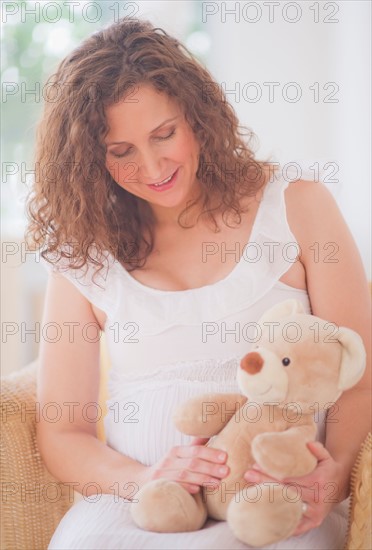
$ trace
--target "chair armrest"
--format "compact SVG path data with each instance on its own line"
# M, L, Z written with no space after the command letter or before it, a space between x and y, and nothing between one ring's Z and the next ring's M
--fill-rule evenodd
M40 456L36 441L36 423L40 410L36 402L36 379L38 362L36 361L15 373L1 379L1 451L0 455L2 479L1 490L2 511L1 516L1 548L5 550L25 549L46 549L59 522L73 503L73 490L68 485L61 483L49 473Z
M372 492L372 434L369 433L362 445L354 467L351 478L351 497L349 515L349 523L346 550L367 550L372 548L371 508Z

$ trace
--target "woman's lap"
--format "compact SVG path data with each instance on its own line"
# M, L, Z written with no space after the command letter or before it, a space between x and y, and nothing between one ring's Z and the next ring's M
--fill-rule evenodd
M47 550L118 550L141 549L203 550L213 548L217 550L239 550L249 548L236 539L225 522L216 522L209 520L203 529L194 532L161 534L144 531L140 529L132 522L130 514L130 502L116 498L112 495L104 494L95 502L96 496L88 497L75 504L62 519L55 532ZM347 503L343 503L327 517L321 526L299 537L293 537L283 542L266 547L271 550L307 550L311 548L315 550L338 550L344 546L347 524Z

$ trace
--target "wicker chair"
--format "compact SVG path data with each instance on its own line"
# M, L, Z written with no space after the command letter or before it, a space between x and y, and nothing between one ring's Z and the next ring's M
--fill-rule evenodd
M35 406L36 398L36 383L37 361L16 373L3 378L1 390L2 427L1 462L2 484L1 550L41 550L46 549L54 531L62 517L74 502L73 491L52 476L43 463L37 448L36 433L37 410ZM372 549L371 530L371 458L372 438L370 433L361 450L352 475L352 493L349 526L346 549L351 550Z

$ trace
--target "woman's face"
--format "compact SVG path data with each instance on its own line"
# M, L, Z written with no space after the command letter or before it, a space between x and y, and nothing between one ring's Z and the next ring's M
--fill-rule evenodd
M178 210L187 206L187 201L197 194L198 184L196 177L199 160L199 145L178 104L165 94L159 92L149 84L143 84L121 101L110 106L105 110L109 131L105 140L107 148L106 166L114 180L127 191L151 203L155 213L164 214L166 209L172 208ZM172 176L170 182L156 187L154 185L168 180Z

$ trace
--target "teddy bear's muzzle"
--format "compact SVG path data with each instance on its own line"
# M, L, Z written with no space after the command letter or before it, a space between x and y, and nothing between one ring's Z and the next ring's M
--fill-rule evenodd
M250 352L242 359L241 364L241 368L247 373L252 375L260 372L263 366L264 362L260 354L256 352Z
M240 366L238 370L237 377L238 384L243 393L249 397L254 399L258 402L271 399L282 401L286 396L288 388L288 378L285 367L283 367L281 358L276 353L262 347L248 353L241 359Z

